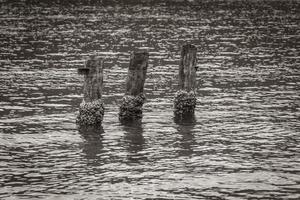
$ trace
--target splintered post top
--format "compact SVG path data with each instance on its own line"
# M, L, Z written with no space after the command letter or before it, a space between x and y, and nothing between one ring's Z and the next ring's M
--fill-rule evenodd
M144 51L136 51L138 52L133 52L131 55L130 63L129 68L129 70L138 70L143 69L141 70L146 70L147 65L143 65L143 62L148 62L149 54L148 52Z
M182 46L181 56L183 57L185 55L189 53L197 52L197 50L196 46L195 46L191 44L186 44Z
M83 67L79 67L78 70L78 74L83 75L88 75L90 73L95 73L97 68L100 68L102 66L101 63L102 61L100 57L93 56L91 57L85 62L85 66Z

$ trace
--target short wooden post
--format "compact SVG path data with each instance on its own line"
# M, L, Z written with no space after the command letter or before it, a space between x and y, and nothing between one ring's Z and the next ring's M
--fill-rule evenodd
M84 79L83 90L84 95L82 103L80 104L79 113L76 122L80 125L92 125L101 124L103 118L104 110L103 103L101 99L103 84L103 61L98 57L92 57L87 60L85 65L83 68L79 68L78 71L79 74L84 75Z
M182 47L180 64L179 67L179 91L176 93L174 102L175 114L177 115L194 114L194 110L196 105L196 96L194 91L196 84L196 80L197 60L196 55L197 57L197 49L194 45L188 44Z
M133 52L131 56L126 84L126 91L121 103L119 115L120 120L128 120L142 118L142 107L145 100L145 95L143 94L144 86L148 64L149 53L143 51L141 52Z

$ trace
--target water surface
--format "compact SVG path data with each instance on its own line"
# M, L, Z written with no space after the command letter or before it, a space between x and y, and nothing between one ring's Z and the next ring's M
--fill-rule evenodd
M299 87L300 83L299 56L300 14L298 1L220 1L185 4L133 4L129 5L73 4L38 4L6 3L1 5L0 16L0 199L39 199L43 198L80 199L241 199L300 199L300 188ZM103 99L105 103L105 115L102 127L90 128L76 127L75 118L82 96L83 77L77 74L77 69L91 55L98 55L105 60ZM137 123L121 124L118 119L118 106L125 90L125 81L131 51L144 49L150 52L149 68L145 88L146 100L142 121ZM194 119L181 122L174 120L173 109L173 98L177 88L180 45L191 43L198 47L197 106Z

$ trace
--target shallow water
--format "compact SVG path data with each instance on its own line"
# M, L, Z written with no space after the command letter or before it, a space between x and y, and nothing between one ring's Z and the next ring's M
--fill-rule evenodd
M172 6L167 4L139 5L72 5L42 4L38 5L2 4L0 11L0 160L0 199L39 199L43 198L74 199L231 199L300 199L300 189L299 86L300 82L299 33L299 1L277 1L257 2L225 1L217 3L195 3L191 6L178 4ZM75 127L76 112L82 99L82 77L77 74L77 67L82 66L89 55L96 54L105 59L103 99L105 103L105 115L102 127L91 129ZM118 105L124 93L130 51L146 48L150 54L148 73L145 85L146 101L142 121L134 124L121 124L118 119ZM198 48L197 97L197 106L194 119L180 122L173 119L173 96L177 90L178 68L181 45L188 42L195 44Z

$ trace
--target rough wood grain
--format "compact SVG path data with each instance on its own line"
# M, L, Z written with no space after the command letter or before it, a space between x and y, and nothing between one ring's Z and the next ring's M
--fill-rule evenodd
M188 92L192 90L194 90L196 82L196 75L197 49L194 45L188 44L182 47L180 64L179 67L179 88Z
M129 66L128 75L126 82L126 95L131 95L135 96L141 93L143 93L144 86L148 64L149 54L148 52L132 52Z
M83 86L84 100L86 102L91 102L95 100L101 99L102 94L103 82L103 61L98 57L91 57L89 60L88 59L84 68L79 68L77 73L85 75L84 76L84 82Z

